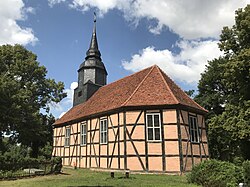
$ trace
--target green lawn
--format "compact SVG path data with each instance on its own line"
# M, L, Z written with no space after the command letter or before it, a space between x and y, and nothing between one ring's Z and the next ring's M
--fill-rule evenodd
M129 179L124 178L124 173L115 173L115 178L111 178L109 172L98 172L92 171L85 169L78 169L76 170L64 168L63 170L63 174L55 175L41 176L32 178L22 179L10 181L0 181L0 187L18 186L23 187L27 187L60 186L60 187L65 186L77 187L86 186L126 186L131 187L136 186L134 187L141 186L159 186L180 187L194 187L197 185L189 184L187 182L185 176L178 176L161 174L157 175L153 174L131 174Z

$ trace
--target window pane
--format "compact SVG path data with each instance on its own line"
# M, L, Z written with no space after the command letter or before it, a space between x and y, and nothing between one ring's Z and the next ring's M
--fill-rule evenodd
M155 127L159 127L160 126L159 121L159 115L154 115L154 125Z
M152 115L147 115L147 123L148 127L152 127L153 125L152 119Z
M86 135L84 135L83 138L83 144L86 144L87 140L86 139Z
M190 131L191 135L191 141L194 141L194 130L192 130Z
M83 131L83 125L81 125L80 132L82 135Z
M148 128L148 140L153 140L153 128Z
M190 128L193 129L194 128L193 125L193 119L194 118L190 117Z
M196 136L197 134L197 142L199 142L199 129L197 125Z
M69 146L69 138L65 138L65 146Z
M196 120L197 119L193 117L193 128L196 129L197 129Z
M69 129L66 129L66 137L70 137L69 136L70 132L69 134Z
M104 123L104 131L107 131L107 120L105 120Z
M100 134L100 140L101 138L100 143L103 143L103 133Z
M87 132L87 125L84 125L84 134L88 133Z
M103 121L100 121L100 131L103 131Z
M155 128L155 140L160 140L160 128Z
M104 132L104 143L107 143L107 132Z

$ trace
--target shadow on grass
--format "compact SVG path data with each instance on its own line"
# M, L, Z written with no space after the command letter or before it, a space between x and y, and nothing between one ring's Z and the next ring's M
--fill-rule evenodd
M134 177L130 177L128 178L124 176L125 177L121 176L123 177L116 177L112 178L110 177L106 178L106 182L107 180L111 180L122 179L128 180L137 179Z
M125 179L129 180L136 179L135 177L128 177L130 178L124 177L118 177L118 179Z
M67 173L62 172L59 173L55 175L72 175Z
M112 186L102 186L98 185L98 186L95 185L91 186L82 185L78 186L66 186L69 187L114 187Z

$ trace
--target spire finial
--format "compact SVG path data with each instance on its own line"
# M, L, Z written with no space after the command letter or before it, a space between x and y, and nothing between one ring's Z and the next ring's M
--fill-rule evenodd
M88 58L93 57L97 58L102 59L100 58L101 56L100 52L98 48L98 44L96 34L96 14L94 11L94 24L93 29L92 36L89 49L86 54L87 55L85 59L87 60Z
M94 22L96 22L96 12L94 12Z

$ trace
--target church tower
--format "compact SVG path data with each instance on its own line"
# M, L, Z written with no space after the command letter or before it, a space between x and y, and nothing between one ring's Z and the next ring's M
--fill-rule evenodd
M96 16L94 19L94 24L90 46L87 52L86 53L85 61L81 64L78 70L78 86L74 91L74 95L73 106L75 106L88 100L98 89L104 85L106 85L107 76L107 72L101 58L101 54L98 48L98 45L96 33Z

